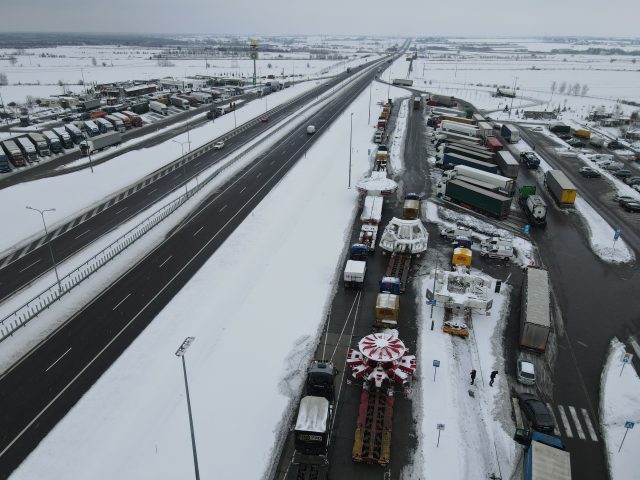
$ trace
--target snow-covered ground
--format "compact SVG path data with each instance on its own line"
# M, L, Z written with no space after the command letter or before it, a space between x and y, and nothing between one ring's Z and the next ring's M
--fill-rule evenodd
M353 111L353 178L369 170L367 150L374 147L371 128L368 124L369 91L365 91L329 129L299 163L219 249L187 285L46 438L13 475L13 479L30 478L113 478L126 472L127 477L176 478L191 474L192 463L181 367L173 352L187 335L197 339L186 355L201 472L204 477L229 478L260 478L270 463L275 439L283 434L281 420L295 397L321 327L357 203L357 191L346 189L345 168L349 161L343 146L349 144L349 120ZM291 252L307 240L310 230L326 232L305 265L292 261ZM387 98L387 86L373 83L371 107ZM281 295L274 294L273 285L287 285L287 302L283 303ZM277 319L265 323L265 312L278 312ZM246 451L252 451L252 462L243 461ZM292 205L290 215L283 211L283 205ZM392 96L406 93L392 88ZM279 332L277 336L267 335L274 328ZM306 215L298 215L302 204ZM326 163L328 157L339 161Z
M601 401L600 405L601 423L604 434L608 459L612 480L628 480L637 479L640 468L640 424L640 380L633 366L629 364L623 368L622 358L626 352L623 344L618 340L614 338L611 343L609 355L602 373L601 382ZM628 420L635 423L634 428L630 429L625 436L625 424Z

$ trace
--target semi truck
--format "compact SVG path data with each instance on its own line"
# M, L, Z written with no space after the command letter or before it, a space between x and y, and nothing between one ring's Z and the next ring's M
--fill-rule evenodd
M504 176L516 179L518 175L520 165L510 152L502 150L502 151L497 152L496 160L501 172Z
M114 128L113 124L104 118L99 118L95 120L95 124L98 126L100 133L102 133L103 134L114 130Z
M456 122L446 120L441 122L439 127L439 131L444 133L449 132L454 133L465 136L472 137L479 137L479 130L476 126L468 125Z
M472 119L466 118L459 116L442 115L442 121L450 121L466 125L472 126L476 126L476 121ZM462 114L462 112L459 113Z
M91 138L81 143L80 148L83 155L87 155L94 152L122 142L122 137L120 132L114 131L113 131L92 137Z
M442 165L446 167L448 165L464 165L484 171L492 173L497 173L498 167L494 164L473 159L469 157L453 153L444 153L442 160Z
M522 429L517 429L514 438L517 442L525 446L525 451L523 465L523 480L571 480L571 468L570 453L565 450L565 446L559 438L550 435L535 431L530 431Z
M128 117L133 127L141 127L143 123L141 118L140 115L134 112L127 110L120 113Z
M569 134L571 130L570 126L567 125L561 122L553 122L549 124L549 129L552 133L559 134Z
M479 212L486 215L501 219L506 218L509 214L511 203L511 198L502 194L496 193L457 179L446 181L444 195L446 199L452 202Z
M384 329L389 328L397 328L397 324L399 311L399 296L395 294L384 292L386 293L379 293L376 300L375 313L375 319L373 325L376 328Z
M31 141L35 146L37 151L40 156L47 156L51 154L47 143L45 138L39 133L35 132L32 132L27 135Z
M98 98L94 99L90 99L79 103L79 108L83 111L87 111L95 109L100 107L101 105L101 100Z
M446 181L461 177L475 179L489 184L505 193L507 195L513 195L515 188L515 180L507 177L479 170L475 168L462 165L458 165L451 170L443 172L442 178Z
M358 289L363 287L366 270L366 261L352 260L348 260L345 267L343 277L345 288L358 288Z
M520 134L518 129L512 125L503 124L501 130L501 134L504 139L509 143L515 143L519 142L520 138Z
M63 151L62 143L60 141L57 135L52 131L48 130L43 132L43 134L47 142L52 153L59 153Z
M485 143L486 147L490 150L494 152L502 151L504 147L498 138L494 136L490 136L486 138Z
M20 148L16 144L13 140L7 140L1 143L3 148L9 161L16 167L22 167L26 165L24 156Z
M65 149L73 148L74 144L70 136L65 127L57 127L52 129L52 130L58 137L62 144Z
M131 119L126 115L120 112L114 112L112 115L115 117L120 119L124 125L126 130L131 129L133 125L132 124Z
M70 137L71 141L75 144L80 144L84 139L84 135L80 128L73 123L69 123L64 126L65 130Z
M544 183L560 207L570 207L574 205L577 194L577 190L575 186L561 170L550 170L545 174Z
M9 161L2 148L0 148L0 173L8 173L12 171Z
M479 137L474 137L460 134L452 132L443 132L437 129L435 136L436 147L440 142L448 142L467 143L471 145L483 145L483 140Z
M519 199L519 203L528 219L529 223L534 226L544 227L546 223L547 205L540 195L536 195L536 186L524 186L520 188Z
M149 101L141 101L136 103L135 103L130 107L132 112L133 112L140 115L148 112L149 110Z
M492 137L495 136L495 132L491 124L487 122L478 122L477 124L479 131L480 137L481 137L486 140L488 137Z
M421 107L421 97L419 96L414 96L413 99L413 109L415 110L419 110Z
M588 140L591 136L591 131L590 131L586 129L577 129L576 131L575 129L574 135L577 137Z
M605 141L603 137L598 135L592 135L589 141L589 143L593 146L597 148L600 148L604 146Z
M172 96L170 100L171 105L175 106L184 110L188 110L190 107L189 101L183 98L178 97L176 96Z
M520 346L526 348L541 352L545 350L551 326L550 311L550 300L549 293L548 272L542 269L529 267L525 275L522 287L520 330Z
M455 143L446 143L443 149L442 155L435 155L438 156L442 156L446 153L458 154L463 156L488 163L495 163L495 155L491 152L486 150L482 150L462 147Z
M22 152L25 159L30 163L39 161L37 152L35 147L28 137L20 137L16 139L18 146Z
M168 107L164 103L157 101L150 101L149 104L149 109L154 112L163 115L168 115Z
M111 123L116 131L123 133L127 130L126 129L124 122L118 117L112 114L105 116L105 119Z
M408 86L412 86L413 84L413 80L409 79L406 79L394 78L392 82L393 85Z

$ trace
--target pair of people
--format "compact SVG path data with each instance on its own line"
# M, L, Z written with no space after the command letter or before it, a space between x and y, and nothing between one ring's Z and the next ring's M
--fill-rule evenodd
M491 372L489 386L493 386L493 384L498 373L498 372L499 371L495 370ZM472 369L470 373L471 381L471 385L475 385L474 384L476 376L477 373L475 369Z

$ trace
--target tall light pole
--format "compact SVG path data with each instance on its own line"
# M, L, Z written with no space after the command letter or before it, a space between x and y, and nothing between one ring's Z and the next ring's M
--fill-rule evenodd
M48 239L48 232L46 224L44 217L44 212L53 212L57 210L55 208L42 210L34 207L26 206L26 209L32 210L40 213L42 220L45 232L45 238L47 239L47 243L49 248L50 254L54 268L55 274L57 281L60 294L62 291L61 285L57 269L57 265L54 257L50 239Z
M372 85L373 83L370 84L369 95L369 102L368 119L368 123L370 126L371 122L370 114L371 112L371 101L372 89Z
M352 126L353 112L351 112L350 117L350 141L349 158L349 162L348 183L348 187L350 190L351 186L351 175L352 155Z
M518 78L516 75L514 78L513 95L511 101L508 118L510 119L511 112L516 91L516 85Z
M92 165L91 153L91 149L89 143L86 133L83 130L82 134L86 145L89 162L91 173L94 173Z
M181 358L182 362L184 377L186 395L187 401L189 422L190 428L193 455L195 474L196 480L200 479L195 438L189 392L187 375L185 357L186 351L196 338L194 337L187 337L175 353L175 355Z
M234 115L234 128L237 128L236 111L235 107L233 111Z
M187 178L186 167L186 161L184 158L184 144L189 144L189 151L190 149L190 141L186 140L188 141L181 142L174 139L171 140L176 143L181 145L183 161L183 172L185 179L185 194L189 193L188 192Z
M388 88L387 101L389 98L390 94L391 78L391 72L389 69L389 77L388 84Z

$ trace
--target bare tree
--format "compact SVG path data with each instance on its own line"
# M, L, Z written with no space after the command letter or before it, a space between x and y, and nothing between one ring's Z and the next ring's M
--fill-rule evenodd
M583 84L582 87L581 95L584 96L586 96L588 94L589 90L589 86L587 84Z
M560 85L558 89L558 93L561 94L563 94L567 88L567 84L564 80Z
M8 60L11 66L15 66L17 63L17 58L13 56L12 56L8 58Z
M557 87L557 83L554 79L551 84L551 92L552 94L556 92Z
M97 61L95 57L92 57L91 60L93 66L97 66Z
M32 107L35 101L35 97L34 97L31 95L27 95L26 98L26 103L28 107Z
M8 80L6 74L2 73L0 73L0 85L8 85Z

